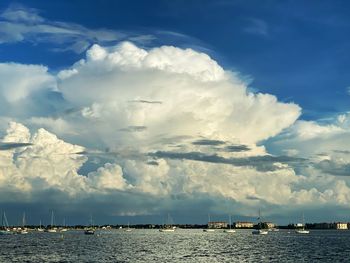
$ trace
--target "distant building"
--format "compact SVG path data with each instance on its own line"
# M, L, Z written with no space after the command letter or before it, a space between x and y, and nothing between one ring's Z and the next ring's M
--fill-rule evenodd
M219 222L208 222L208 228L214 229L227 228L228 225L227 222L221 222L217 221Z
M253 228L254 226L255 225L251 222L236 222L234 224L236 229L237 228Z
M340 222L336 222L335 224L334 222L334 227L335 229L344 230L348 229L348 223Z

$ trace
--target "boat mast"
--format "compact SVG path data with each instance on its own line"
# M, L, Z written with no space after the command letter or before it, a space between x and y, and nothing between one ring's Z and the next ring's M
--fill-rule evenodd
M90 227L94 226L93 225L93 221L92 214L90 214Z
M3 226L7 228L9 228L9 224L6 216L5 211L3 211L3 215L4 225Z
M51 228L53 228L54 222L54 213L52 209L51 214Z
M26 223L25 212L23 212L22 223L22 227L24 228Z
M260 229L264 228L262 226L262 220L260 207L258 213L259 213L258 220L259 220L258 223L258 228Z

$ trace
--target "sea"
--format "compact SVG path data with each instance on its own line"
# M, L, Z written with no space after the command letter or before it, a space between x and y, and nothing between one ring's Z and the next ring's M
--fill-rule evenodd
M156 229L135 229L130 232L119 230L97 230L94 235L84 235L84 231L68 231L64 233L54 233L32 232L26 235L6 235L0 236L0 263L15 262L96 262L160 262L164 263L177 262L298 262L350 262L350 231L320 230L311 230L309 234L297 234L293 231L283 230L276 232L271 232L267 235L252 235L251 230L238 230L234 233L225 233L220 230L213 232L204 232L199 229L178 229L174 232L160 232Z

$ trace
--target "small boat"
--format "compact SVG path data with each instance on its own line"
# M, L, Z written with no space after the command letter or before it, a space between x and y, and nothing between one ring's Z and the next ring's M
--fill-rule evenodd
M268 231L263 229L256 229L252 231L252 234L263 235L267 235L268 233Z
M301 234L308 234L311 232L308 230L302 229L299 229L295 230L296 233Z
M298 234L309 234L310 232L310 231L305 229L305 224L304 220L305 222L304 217L304 212L302 215L302 227L300 228L298 228L294 231Z
M95 230L93 226L93 222L92 215L90 215L90 226L85 229L84 234L87 235L93 235L95 234Z
M84 234L87 235L94 235L95 234L95 230L92 228L87 228L89 229L85 229Z
M225 229L224 232L227 233L235 233L236 232L234 228L233 230L231 227L232 222L231 224L231 215L229 215L229 229Z
M203 229L203 232L215 232L215 229L209 227L209 223L211 222L210 215L209 213L208 215L208 224L206 229Z
M58 228L54 227L54 213L52 209L51 214L51 224L49 228L45 229L45 232L52 233L57 233L57 229Z
M124 231L129 232L130 232L134 229L130 228L129 222L128 221L128 225L126 229L124 229Z
M42 223L40 219L39 224L39 228L37 228L37 231L40 232L44 232L44 229L42 227Z
M22 222L22 228L19 228L17 231L18 234L28 234L27 228L25 227L26 223L26 219L25 212L23 213Z
M28 234L28 233L27 229L23 228L25 229L22 229L17 233L22 234Z
M13 231L12 233L9 227L8 220L7 220L5 212L3 212L2 219L2 227L0 229L0 235L8 235L13 234Z
M66 226L66 222L64 217L63 222L63 226L58 230L61 232L67 232L68 230Z
M176 230L173 228L162 228L158 230L161 232L173 232Z
M158 230L161 232L174 232L176 228L175 226L172 226L172 220L169 214L168 213L167 222L163 227Z
M261 212L259 208L259 215L258 219L259 221L257 226L258 228L253 230L252 233L252 234L257 235L266 235L268 234L268 230L264 228L264 224L262 222Z

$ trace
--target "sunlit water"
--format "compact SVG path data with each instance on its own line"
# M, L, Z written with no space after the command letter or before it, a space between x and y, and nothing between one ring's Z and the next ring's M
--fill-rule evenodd
M289 231L271 232L265 236L253 235L247 230L238 230L234 234L220 232L208 233L198 230L179 229L175 232L169 233L163 233L156 230L135 230L127 232L121 230L97 231L95 235L87 236L81 231L69 231L63 234L57 233L31 233L27 235L12 235L0 236L0 262L110 262L350 262L350 231L313 231L308 235L299 235Z

